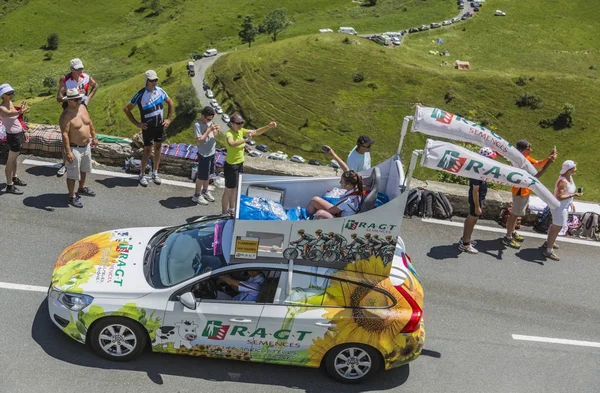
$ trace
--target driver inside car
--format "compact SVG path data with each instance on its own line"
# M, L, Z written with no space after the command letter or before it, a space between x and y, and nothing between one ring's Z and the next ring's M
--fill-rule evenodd
M219 281L223 282L230 286L234 290L239 293L233 297L233 300L244 301L250 301L255 302L258 298L260 292L265 282L265 278L262 272L258 271L247 271L248 278L244 281L238 280L228 275L223 275L219 277Z

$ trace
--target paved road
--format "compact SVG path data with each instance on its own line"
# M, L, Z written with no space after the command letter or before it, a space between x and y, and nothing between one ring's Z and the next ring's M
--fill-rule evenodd
M503 249L498 240L498 232L476 231L477 247L484 252L477 256L459 254L454 243L460 235L461 228L408 219L404 223L404 238L424 285L427 338L423 355L407 367L381 374L376 380L356 387L339 385L317 370L147 353L139 360L127 363L112 363L99 358L88 349L65 336L48 319L44 293L1 288L4 282L47 287L56 257L63 248L84 236L111 228L175 224L199 215L218 212L218 203L206 207L191 205L191 189L169 185L138 187L136 180L92 175L89 183L98 193L98 197L84 199L85 207L81 210L66 206L64 180L57 179L49 168L28 166L22 176L30 183L24 196L0 195L0 262L0 325L2 348L0 359L0 391L8 393L57 391L64 392L236 392L324 392L343 389L348 392L380 391L447 392L597 392L600 381L600 348L513 340L512 334L600 342L600 303L597 291L600 266L597 247L561 242L562 262L544 261L537 247L542 240L529 237L521 251Z

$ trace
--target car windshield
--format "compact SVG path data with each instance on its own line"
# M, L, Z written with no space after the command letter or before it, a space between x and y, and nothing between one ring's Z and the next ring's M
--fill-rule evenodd
M172 286L206 272L227 264L222 255L216 256L214 252L215 228L223 224L222 220L211 220L184 225L170 233L162 244L158 246L160 250L157 256L161 283L165 286Z

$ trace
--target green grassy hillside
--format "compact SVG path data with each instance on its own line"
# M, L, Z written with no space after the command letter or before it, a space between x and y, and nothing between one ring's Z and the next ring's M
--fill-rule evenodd
M325 141L344 153L351 149L358 135L365 133L378 140L373 153L377 161L395 152L403 116L412 114L416 103L443 108L488 125L510 141L527 137L534 145L534 157L543 158L556 144L559 150L559 161L572 157L581 165L576 180L586 191L586 199L600 200L600 178L594 164L600 140L597 128L600 124L596 103L600 88L597 69L600 65L597 38L598 26L593 17L594 6L583 1L545 3L543 15L539 17L541 0L522 3L498 0L488 2L477 17L464 23L411 36L397 49L384 48L365 40L359 40L360 44L344 43L346 37L338 34L305 36L243 51L221 58L214 67L220 85L219 92L221 99L228 98L231 105L240 108L253 124L260 125L274 117L283 125L262 138L274 150L297 152L311 158L325 159L319 148ZM574 127L562 130L544 129L538 125L540 120L557 116L565 102L575 106ZM535 94L543 100L542 109L519 108L515 103L523 93ZM426 135L409 134L403 156L406 161L412 149L423 147ZM457 71L451 66L455 59L471 61L472 71ZM542 180L552 189L558 170L557 163ZM416 174L420 178L436 178L434 171L419 169ZM429 50L450 51L451 57L428 55ZM365 79L359 83L353 82L354 72L363 72ZM493 17L496 8L506 11L508 17ZM435 43L437 37L446 41L441 46ZM514 83L523 75L524 86ZM450 65L441 65L446 60Z
M403 116L413 114L415 104L441 107L487 125L511 141L524 137L534 143L534 156L541 157L557 144L561 160L571 157L579 162L578 185L586 188L586 199L600 200L600 178L593 162L598 147L600 119L595 106L599 92L600 44L595 2L583 0L561 1L535 0L488 0L475 18L452 26L408 36L400 48L384 48L364 39L336 34L311 34L322 28L354 27L360 33L398 30L451 18L458 13L454 0L379 0L375 7L363 7L349 0L316 1L224 0L217 2L190 0L162 1L164 9L158 16L143 7L142 0L70 1L31 0L10 6L17 8L2 16L3 38L0 60L0 80L10 82L23 95L32 99L31 121L55 122L60 112L54 100L55 89L42 86L46 76L55 79L66 71L69 58L80 57L101 86L90 110L101 133L129 136L135 131L123 116L121 108L143 82L142 72L150 67L158 70L164 87L173 96L189 82L183 70L188 55L212 47L231 52L216 62L208 77L227 111L241 110L252 126L260 126L275 118L281 125L260 139L274 149L324 161L320 146L326 142L345 155L360 134L368 134L378 140L373 153L375 162L395 152ZM240 44L236 34L245 15L254 14L258 20L274 7L287 7L294 22L275 44L262 35L250 49ZM557 116L566 102L575 106L574 127L558 131L539 127L539 121ZM535 95L544 102L540 109L519 108L515 103L524 93ZM403 154L406 161L411 149L423 147L425 135L409 134ZM49 33L59 33L60 41L58 51L41 50ZM191 141L189 126L179 121L179 132L170 136L171 141ZM456 71L451 66L455 59L471 61L472 71ZM558 164L543 179L547 186L553 186ZM420 169L416 173L419 178L436 178L436 172ZM429 50L450 51L451 57L430 56ZM174 67L171 81L164 82L166 67ZM493 17L496 8L507 12L507 17ZM446 43L437 45L435 38L442 38ZM51 60L44 60L47 53L52 53Z

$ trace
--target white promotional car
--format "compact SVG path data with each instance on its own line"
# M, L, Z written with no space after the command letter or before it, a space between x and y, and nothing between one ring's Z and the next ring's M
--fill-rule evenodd
M223 122L227 124L230 122L230 118L227 114L223 114L222 117L221 116Z
M423 290L399 235L401 222L396 212L403 211L408 191L401 192L405 171L396 156L376 166L364 180L370 189L356 214L324 220L261 220L241 218L243 199L256 194L272 198L286 208L308 204L316 189L329 190L339 183L339 177L304 178L242 174L235 216L208 216L191 223L170 227L130 228L98 233L68 246L59 256L53 272L48 298L49 318L68 336L91 347L100 356L116 361L125 361L138 357L149 345L154 352L324 368L332 377L344 382L356 383L374 375L381 369L392 369L416 359L421 352L425 336L422 318ZM384 191L390 200L382 205L375 205L375 198Z
M278 152L274 152L269 154L267 158L269 159L276 160L280 160L284 161L287 159L287 155L279 151Z
M261 157L263 153L255 149L249 149L248 151L248 155L252 157Z

